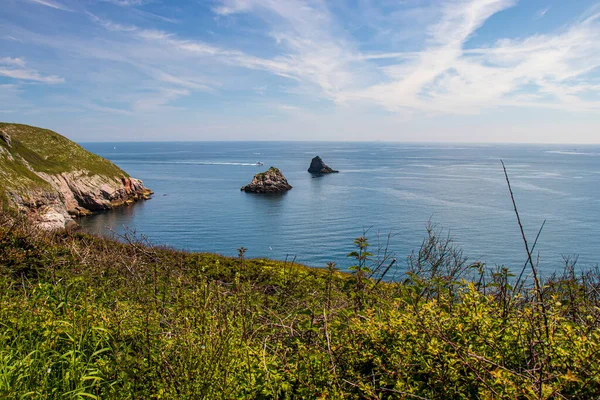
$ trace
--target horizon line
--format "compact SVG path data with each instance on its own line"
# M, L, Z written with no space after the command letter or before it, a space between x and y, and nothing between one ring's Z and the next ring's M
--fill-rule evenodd
M431 145L436 144L471 145L568 145L591 146L600 146L600 142L595 143L573 142L509 142L491 141L487 142L465 141L431 141L393 140L287 140L283 139L273 140L264 139L248 140L235 139L231 140L192 139L174 140L122 140L108 141L80 141L69 139L80 144L120 143L263 143L267 142L272 143L377 143L400 144L427 144Z

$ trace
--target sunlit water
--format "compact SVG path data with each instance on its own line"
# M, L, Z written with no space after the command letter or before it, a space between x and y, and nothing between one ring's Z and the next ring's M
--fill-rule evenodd
M367 229L372 245L376 244L377 233L392 233L390 248L398 256L400 268L412 250L418 248L429 220L451 235L471 261L480 260L492 265L501 263L519 271L526 257L499 159L506 163L526 233L532 242L543 220L547 220L538 245L541 270L546 273L560 269L564 255L578 255L581 267L595 265L600 259L600 147L580 146L402 144L393 143L173 142L166 143L87 143L84 147L114 162L156 192L152 200L80 220L86 231L107 233L107 227L120 232L125 226L147 236L153 243L182 249L235 255L238 247L245 246L249 257L288 258L312 266L322 266L333 260L343 269L352 264L345 255L352 250L352 240ZM271 165L280 168L294 189L283 195L255 195L240 191L240 187ZM341 173L315 178L306 171L315 154ZM253 165L258 161L264 162L264 167Z

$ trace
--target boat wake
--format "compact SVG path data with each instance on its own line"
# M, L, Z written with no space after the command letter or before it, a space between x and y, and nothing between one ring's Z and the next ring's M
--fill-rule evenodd
M212 165L235 166L261 166L265 164L261 162L250 163L238 162L229 162L207 161L197 161L191 160L189 161L131 161L128 163L143 164L159 164L190 165Z

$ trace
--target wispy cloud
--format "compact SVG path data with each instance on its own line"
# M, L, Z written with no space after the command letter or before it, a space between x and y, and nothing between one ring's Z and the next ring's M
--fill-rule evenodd
M283 104L279 104L275 106L277 109L288 112L296 112L301 110L301 108L296 106Z
M6 51L0 57L0 75L20 81L17 85L26 88L28 83L62 83L68 76L68 90L75 94L81 109L130 117L158 115L187 108L196 110L219 101L223 110L241 104L264 105L270 116L279 113L280 121L293 115L315 125L325 111L345 117L327 119L332 126L344 119L344 126L350 127L352 118L366 120L365 113L382 125L378 118L387 118L390 131L400 122L459 117L474 120L479 114L517 109L562 110L569 113L594 113L600 109L600 7L590 7L579 19L574 12L558 23L547 16L550 6L536 11L516 0L359 0L215 0L174 4L157 0L96 0L87 2L83 11L71 0L21 0L61 10L76 10L78 14L56 13L60 31L35 22L19 2L9 2L17 19L0 19ZM498 24L521 8L525 18L547 18L526 28ZM530 33L543 25L543 33ZM493 16L496 23L485 26Z
M174 24L176 24L180 22L178 19L164 16L153 13L139 9L140 8L134 8L132 12L135 14L144 18L157 20Z
M270 35L280 47L284 54L274 59L279 68L283 67L286 75L314 85L320 89L326 97L337 100L340 93L354 86L358 75L361 75L363 81L369 81L369 72L362 63L357 51L356 47L337 24L324 1L293 0L284 2L271 0L224 0L213 10L219 15L228 16L240 13L255 12L270 25Z
M597 102L584 100L577 95L586 87L584 75L600 66L600 27L597 22L599 13L575 24L565 32L552 35L540 35L518 40L500 40L490 47L465 50L465 43L484 22L492 15L514 5L515 1L503 0L452 1L445 7L440 21L429 28L426 50L405 54L388 54L381 57L403 58L401 63L388 65L382 68L390 80L349 94L348 99L375 102L390 111L471 114L492 107L507 106L550 107L567 107L572 110L585 110L598 107Z
M147 29L141 29L135 26L124 26L88 13L93 21L104 27L106 29L112 31L129 33L132 38L144 41L149 47L148 51L162 49L165 51L157 53L162 57L166 53L173 54L175 51L186 55L205 59L210 57L211 61L215 61L232 66L265 71L281 76L291 78L295 78L295 73L298 70L290 64L287 59L283 58L267 59L250 55L238 50L232 50L209 44L200 40L183 39L172 33L159 30Z
M588 110L597 108L597 103L582 96L590 86L585 80L586 74L600 66L600 39L599 14L592 14L562 32L510 40L501 39L483 48L466 48L466 44L483 24L493 15L516 5L516 0L449 0L438 8L438 18L425 28L425 37L422 50L406 52L363 53L356 39L340 25L324 0L220 0L213 9L217 16L228 18L238 15L254 14L262 19L268 28L267 32L277 53L270 57L257 56L235 48L229 48L165 31L116 22L86 12L92 21L108 31L129 36L112 46L107 41L102 48L95 48L95 43L77 44L77 51L133 65L160 83L171 86L156 93L161 100L147 103L164 105L172 99L188 95L185 91L212 92L220 85L216 82L198 77L196 73L187 76L175 71L180 63L216 63L230 67L262 71L290 79L293 86L286 91L300 95L312 94L342 104L361 103L377 105L391 112L415 113L472 114L488 108L505 106L554 107L565 106L572 110ZM62 78L47 76L22 68L5 68L0 73L12 77L54 83L62 82ZM142 0L110 0L124 6L142 5ZM146 109L144 100L133 104L138 109ZM115 45L122 51L112 50Z
M20 97L22 90L18 85L12 84L0 84L0 112L9 113L13 113L18 111L22 107L24 102Z
M104 1L120 6L127 7L138 6L146 4L151 2L153 0L104 0Z
M152 70L151 73L158 81L169 84L174 84L174 85L193 90L207 92L213 92L217 85L213 82L206 82L194 77L187 77L175 76L160 70Z
M0 57L0 65L9 65L23 67L25 66L26 62L23 58L4 57Z
M68 12L74 11L69 8L59 3L53 1L47 0L27 0L34 3L35 3L52 8L65 11L70 11Z
M162 108L165 108L167 104L182 97L192 94L189 90L185 89L165 88L161 88L156 92L147 94L144 98L135 102L134 109L140 111L155 111Z
M542 9L541 9L537 11L535 15L535 19L540 19L544 17L550 9L552 7L547 7Z
M600 53L600 40L597 14L575 24L566 32L545 36L534 36L516 41L500 40L489 48L465 50L465 44L492 15L516 5L516 0L453 0L443 3L438 20L426 28L425 47L422 51L363 54L344 35L334 34L336 25L323 2L313 1L276 2L269 0L224 0L214 9L217 14L225 16L253 12L261 16L271 23L271 34L288 54L277 59L286 61L287 74L319 86L327 96L339 103L356 102L373 102L392 112L414 112L462 114L477 113L486 108L513 105L536 107L567 107L571 110L597 108L597 102L584 100L579 96L588 85L580 82L576 85L571 80L580 78L600 65L596 55ZM396 58L399 62L379 67L366 62ZM380 79L372 85L363 87L380 70L387 79ZM531 93L531 87L535 87L537 95ZM277 24L277 16L283 23Z
M137 26L131 25L125 25L113 22L109 20L101 18L90 12L86 11L85 13L96 23L102 26L106 29L110 31L119 32L130 32L138 30Z
M33 81L51 84L63 83L65 79L54 75L44 75L33 69L26 67L26 61L22 58L2 57L4 58L0 58L0 75L19 80Z
M125 7L130 8L132 13L136 15L144 18L157 20L170 23L180 23L177 19L164 16L160 15L144 10L140 6L156 2L156 0L103 0L104 2L113 4L121 7Z
M96 111L101 113L110 114L114 114L127 116L131 116L135 113L127 109L122 109L100 105L92 102L85 102L82 106L89 110Z

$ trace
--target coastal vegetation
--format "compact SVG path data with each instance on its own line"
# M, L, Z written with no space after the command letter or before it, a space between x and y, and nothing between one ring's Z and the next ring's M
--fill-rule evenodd
M300 265L291 260L246 259L246 249L240 246L237 257L179 251L154 245L130 232L111 240L65 228L70 217L143 199L151 192L113 164L52 131L22 125L0 124L0 194L4 199L0 219L0 398L14 399L257 399L326 398L371 399L504 398L517 399L592 398L600 396L600 270L577 270L574 260L566 259L564 273L548 277L539 276L532 256L534 248L524 239L528 261L515 277L509 268L468 261L446 236L430 227L422 244L407 260L396 260L385 245L372 247L366 232L356 239L344 273L333 262L316 269ZM272 166L241 189L249 192L272 193L292 189L280 170ZM318 173L335 172L316 156L311 163Z
M46 229L58 229L76 225L72 217L81 216L131 203L143 199L147 199L152 192L143 186L142 182L132 177L111 162L86 150L76 143L53 131L21 124L0 123L0 210L18 209L30 215L36 224Z
M30 190L37 187L47 188L50 184L37 175L34 171L50 174L58 174L78 170L86 170L90 174L124 177L128 177L127 173L101 157L87 151L80 146L53 131L31 126L19 124L0 123L0 130L3 136L0 140L0 193L5 196L8 189L15 189Z
M93 174L117 176L130 176L114 164L101 157L86 150L76 143L53 131L33 126L0 122L0 130L10 138L10 145L4 140L0 141L0 145L6 149L11 148L36 171L54 174L80 169L84 169Z
M45 232L32 228L23 218L5 214L0 216L0 398L15 399L91 398L104 399L366 398L425 399L443 398L586 399L600 396L600 272L596 270L580 271L567 258L563 273L531 281L528 266L523 277L513 276L507 268L467 262L461 251L435 229L429 229L421 247L405 261L396 261L383 249L372 248L366 235L355 240L356 250L349 254L349 273L339 271L333 262L321 269L304 267L293 262L246 258L243 247L235 259L207 253L191 253L153 246L129 232L117 240L64 231ZM407 272L390 281L389 271L399 266Z

